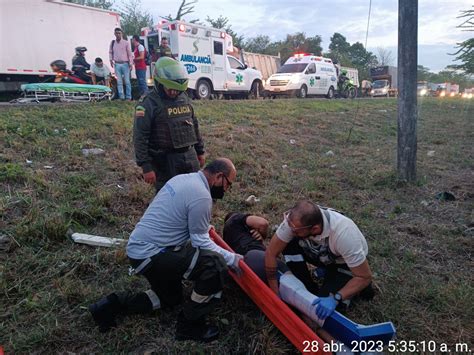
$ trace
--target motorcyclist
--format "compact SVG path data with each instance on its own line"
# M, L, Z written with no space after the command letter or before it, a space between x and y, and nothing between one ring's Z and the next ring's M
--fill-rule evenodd
M342 92L344 88L345 82L350 80L348 76L347 75L347 71L346 69L342 69L338 79L338 84L339 92Z
M56 73L56 78L55 76L54 82L59 83L70 83L83 84L86 82L76 76L69 70L67 68L66 62L62 60L56 60L52 62L51 61L50 66L53 72Z
M83 80L87 82L91 82L91 78L87 73L88 70L90 70L90 64L86 62L85 55L86 50L87 52L87 47L80 46L75 48L76 54L73 58L72 61L72 70L74 74Z

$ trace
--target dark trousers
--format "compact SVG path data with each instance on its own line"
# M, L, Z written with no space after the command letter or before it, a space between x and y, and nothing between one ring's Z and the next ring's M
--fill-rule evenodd
M323 281L323 283L320 288L313 280L308 268L307 263L314 263L314 261L309 259L305 254L303 249L298 243L298 239L294 238L287 246L283 252L287 266L298 279L302 281L310 292L320 297L327 297L330 293L334 294L347 284L347 282L353 278L350 268L345 264L331 264L322 266L325 270L325 275ZM370 285L360 293L367 296L366 298L373 298L373 290L371 285Z
M155 186L156 191L159 191L165 184L168 180L177 175L190 173L199 171L200 165L194 147L190 147L187 151L179 152L174 152L164 153L154 158L152 165L157 178Z
M223 286L223 279L226 274L227 267L224 259L220 254L206 250L200 250L198 255L189 241L186 245L177 248L171 247L153 256L150 263L140 272L149 282L152 290L158 297L162 308L173 307L183 302L183 295L182 280L185 278L194 282L192 298L184 304L183 311L185 318L193 321L204 317L212 311L220 297ZM136 311L131 313L146 313L146 309L152 311L152 305L149 299L143 304L135 304L139 302L143 302L145 293L143 292L137 295L130 295L125 302L129 308ZM143 260L130 259L131 266L137 269ZM194 258L195 265L190 273L189 270Z

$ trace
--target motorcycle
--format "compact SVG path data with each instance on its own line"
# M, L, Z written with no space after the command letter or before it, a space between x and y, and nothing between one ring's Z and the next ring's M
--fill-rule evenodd
M352 79L348 79L343 82L340 88L339 93L340 97L353 99L357 97L357 88L354 84L353 80Z

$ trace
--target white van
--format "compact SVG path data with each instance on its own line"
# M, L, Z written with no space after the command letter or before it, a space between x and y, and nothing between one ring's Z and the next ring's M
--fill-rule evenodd
M324 95L329 98L333 98L337 87L337 78L336 69L331 59L302 53L303 54L296 54L288 59L283 66L280 67L276 74L271 75L264 85L267 96L286 95L296 96L304 98L308 95Z
M215 29L197 24L180 21L169 22L163 21L151 28L142 28L142 36L146 48L153 59L153 53L158 47L163 37L168 38L169 44L174 57L184 64L189 76L189 89L193 90L195 98L208 99L212 93L232 96L241 95L249 95L258 96L263 87L261 71L249 68L237 58L231 55L234 49L231 36L220 29ZM153 72L149 69L149 74Z

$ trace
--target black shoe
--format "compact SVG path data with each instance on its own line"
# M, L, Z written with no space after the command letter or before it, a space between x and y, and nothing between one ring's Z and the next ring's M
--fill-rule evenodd
M219 335L219 331L217 326L207 324L203 319L198 321L190 321L185 319L181 312L178 319L175 339L179 341L192 340L207 343L217 339Z
M119 304L118 296L114 294L110 294L110 295L93 304L89 305L89 310L91 314L101 333L107 332L111 328L116 327L115 315L117 315Z

